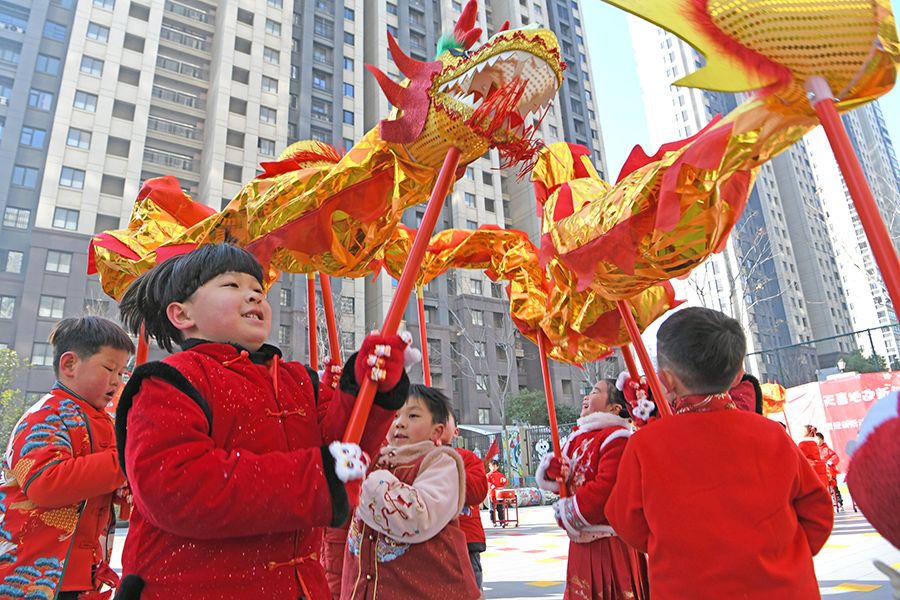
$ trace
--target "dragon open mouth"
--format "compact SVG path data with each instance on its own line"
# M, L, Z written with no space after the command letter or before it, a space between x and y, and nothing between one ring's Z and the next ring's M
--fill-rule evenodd
M465 73L441 85L439 91L468 107L477 114L483 103L490 104L492 98L513 88L517 88L518 101L509 109L507 126L510 133L515 132L518 128L520 136L524 134L524 125L530 117L540 120L556 93L558 83L557 74L546 61L528 52L517 50L511 50L498 53L475 65Z

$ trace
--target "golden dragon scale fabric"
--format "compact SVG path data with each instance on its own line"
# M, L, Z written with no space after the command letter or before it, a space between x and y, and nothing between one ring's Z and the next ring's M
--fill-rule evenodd
M612 347L629 343L628 334L615 303L591 291L581 292L561 287L558 281L548 279L538 263L537 249L524 232L503 229L493 225L484 225L475 230L444 230L432 236L416 281L423 286L449 269L483 270L493 281L506 281L510 302L510 315L522 333L536 343L538 331L543 330L552 344L548 356L559 361L580 364L598 359L608 354ZM633 315L642 330L667 311L677 305L671 285L665 283L651 288L627 300ZM405 266L407 255L417 232L401 225L390 243L386 246L382 265L392 277L399 278Z
M263 164L265 172L246 185L221 213L208 212L200 218L177 218L172 213L192 208L191 216L199 217L194 203L182 193L173 177L146 181L126 229L96 235L91 244L91 271L99 272L104 292L118 299L133 279L166 258L203 244L227 240L247 247L267 269L267 284L275 280L281 270L296 272L318 271L335 276L360 277L370 272L369 263L380 261L385 244L391 240L405 208L427 201L449 147L462 149L461 167L495 147L508 162L532 163L539 144L534 138L536 126L562 82L563 68L555 35L548 30L533 27L499 32L478 48L467 52L448 50L429 64L406 57L389 34L393 60L409 79L398 85L376 69L371 68L394 108L389 118L382 121L341 157L331 148L310 141L293 146L281 161ZM170 209L161 208L154 198L164 196Z
M610 300L625 299L663 281L686 275L714 252L721 250L742 211L759 166L793 144L819 123L802 87L810 76L822 75L834 91L838 110L846 111L885 94L895 83L898 60L897 32L890 6L887 1L761 0L606 0L681 36L707 57L708 65L675 84L724 91L760 89L753 98L690 139L663 146L655 157L646 157L639 147L631 154L616 185L604 183L583 158L583 150L562 144L545 149L532 175L543 207L541 262L564 289L590 290Z

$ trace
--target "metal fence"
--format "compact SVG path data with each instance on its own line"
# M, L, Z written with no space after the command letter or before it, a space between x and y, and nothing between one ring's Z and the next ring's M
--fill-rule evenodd
M900 325L895 324L857 331L852 333L813 340L809 342L751 353L747 355L749 365L747 370L762 382L775 381L786 387L791 387L821 380L846 370L861 370L856 366L873 367L865 372L889 370L900 370L900 360L898 356L898 343L900 339ZM851 357L858 350L861 356Z

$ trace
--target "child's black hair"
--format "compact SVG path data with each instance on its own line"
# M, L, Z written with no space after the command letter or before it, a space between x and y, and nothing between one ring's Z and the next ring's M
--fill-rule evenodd
M173 302L183 302L189 299L197 289L217 276L230 272L250 274L263 286L264 280L262 267L254 255L242 248L228 243L204 245L189 253L168 259L151 270L137 278L123 295L119 308L122 321L130 332L138 335L143 324L147 336L155 339L160 346L169 352L173 352L173 345L183 341L183 333L171 323L167 315L167 307Z
M95 316L65 318L56 324L48 339L54 350L53 366L55 374L59 377L59 365L61 356L67 352L74 352L80 359L85 360L98 353L105 346L125 351L129 354L135 354L135 346L125 331L118 325L110 320Z
M496 459L492 459L489 463L489 465L493 465L498 467L499 469L500 463Z
M432 424L447 424L451 410L451 404L449 398L441 392L434 388L421 384L411 384L409 390L408 399L418 398L425 404L432 417Z
M660 369L668 368L678 377L691 394L715 394L725 392L730 389L742 367L746 351L746 339L743 329L738 321L718 311L699 307L690 307L674 313L660 326L657 336L658 365Z
M824 443L824 436L822 433L818 432L816 434L815 432L815 437L823 441Z
M631 417L627 409L628 404L625 399L623 392L617 388L615 379L603 379L607 386L607 406L611 406L617 404L621 407L618 413L619 417L627 419Z

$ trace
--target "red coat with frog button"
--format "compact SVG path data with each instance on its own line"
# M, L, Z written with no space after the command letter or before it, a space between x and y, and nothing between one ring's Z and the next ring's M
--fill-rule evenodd
M349 512L346 491L336 476L327 444L342 437L358 391L352 366L357 355L351 357L332 398L326 397L331 390L323 385L317 407L316 387L307 369L297 362L279 362L276 349L268 345L251 355L231 345L188 340L184 350L150 366L130 381L119 407L119 427L127 423L127 432L119 430L120 458L124 444L124 463L134 496L134 511L123 553L123 574L136 574L145 582L141 600L177 598L190 589L191 600L219 600L227 598L331 598L318 558L324 526L341 526ZM377 395L360 446L374 456L390 425L394 410L405 402L408 380L404 374L394 391Z

